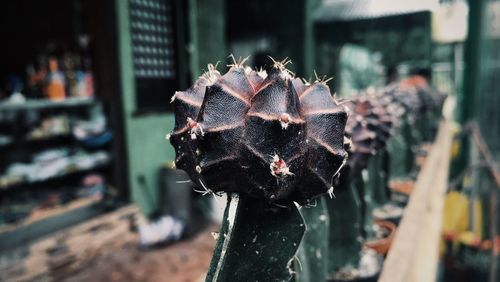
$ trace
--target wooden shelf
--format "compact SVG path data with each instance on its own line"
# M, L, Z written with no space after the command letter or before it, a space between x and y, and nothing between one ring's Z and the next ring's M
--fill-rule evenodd
M107 167L110 163L111 161L109 158L108 161L99 164L92 167L87 168L83 169L67 169L66 171L56 175L49 177L48 178L35 181L23 181L10 185L0 186L0 191L4 190L10 190L15 188L16 187L20 187L24 186L37 184L42 183L61 178L74 175L81 173L85 173Z
M41 137L28 137L24 138L21 142L29 143L30 142L40 142L47 141L59 138L68 138L72 137L71 133L62 133L58 134L54 134Z
M69 133L65 133L67 134L56 134L48 136L41 137L35 138L24 138L20 140L16 141L11 141L4 143L0 143L0 148L9 148L13 146L18 146L19 144L23 145L35 143L51 142L51 141L63 139L66 140L72 140L70 139L74 137Z
M98 102L92 98L69 98L64 100L58 101L53 101L46 99L39 99L27 100L21 103L1 102L0 105L0 111L13 111L32 110L36 110L54 108L62 108L77 107L88 106L96 104Z
M436 141L424 163L412 190L411 196L384 264L383 269L378 281L386 282L401 281L436 281L441 233L442 215L448 180L451 147L453 136L453 126L451 121L443 120L440 125Z
M0 225L0 253L12 251L21 246L25 246L30 243L56 231L73 225L103 213L109 208L110 200L95 197L79 198L64 204L45 209L35 209L26 217L12 224ZM106 158L99 154L93 163L89 160L80 162L80 158L69 160L67 165L61 165L61 169L57 172L43 179L28 180L25 175L15 183L3 183L6 185L0 185L0 193L9 195L24 191L34 191L39 188L54 188L68 190L74 189L82 177L90 173L97 172L107 176L111 161L111 151L105 149ZM0 102L0 114L9 113L22 115L29 112L56 110L67 115L90 116L90 120L102 111L97 107L102 103L94 98L68 98L60 101L52 101L48 99L29 99L21 103L14 103L4 100ZM10 135L16 135L15 139L0 145L1 155L24 151L21 160L29 161L23 156L51 148L67 147L73 150L78 141L73 137L71 133L35 138L28 137L29 130L22 128L17 129L13 123ZM97 153L97 149L90 149L88 154ZM6 166L10 165L7 157Z

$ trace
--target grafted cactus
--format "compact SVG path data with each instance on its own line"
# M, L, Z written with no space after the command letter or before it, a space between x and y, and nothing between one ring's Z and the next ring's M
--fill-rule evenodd
M415 154L418 146L422 141L431 141L435 133L437 121L440 115L440 110L445 97L432 88L425 79L419 76L413 76L400 82L391 84L383 89L383 94L390 99L392 104L398 105L404 110L404 114L400 117L401 122L399 126L398 134L391 141L388 147L391 154L390 167L391 178L406 178L416 176Z
M361 211L362 216L359 220L363 226L363 236L370 236L372 233L372 211L378 203L376 203L375 199L377 195L383 195L385 192L385 186L383 174L380 167L373 165L379 163L376 161L381 159L380 155L391 133L392 126L394 122L382 103L377 100L380 98L373 95L362 94L346 103L349 112L349 116L346 128L346 134L351 138L352 142L348 164L349 170L349 178L344 178L344 181L352 182L360 199L359 207ZM362 178L361 172L369 167L369 173Z
M384 97L377 95L367 95L365 94L346 102L346 106L350 112L346 127L346 135L351 139L352 145L350 151L348 164L350 168L350 172L351 176L355 176L367 167L369 158L384 148L393 130L393 128L397 123L397 119L394 114L400 112L390 112L388 107L391 104L386 101L384 103Z
M186 91L176 93L173 98L176 122L174 130L169 136L176 153L175 165L179 168L185 170L193 181L200 184L208 193L229 192L231 196L206 281L285 281L293 278L293 261L306 227L303 220L294 203L308 204L310 199L326 193L333 194L334 186L347 157L344 147L344 132L347 115L343 106L337 104L325 82L319 80L311 84L297 78L286 68L287 60L275 64L267 71L256 71L244 66L244 61L235 62L223 76L213 66ZM248 267L258 263L259 267ZM245 258L246 264L240 263Z
M345 187L336 194L338 202L329 203L330 213L330 251L329 272L332 278L350 280L345 275L352 275L360 279L365 276L376 275L365 271L361 261L370 260L377 268L377 259L373 254L363 252L361 237L368 238L372 236L372 211L378 203L374 199L387 193L383 167L381 162L384 158L386 144L398 123L398 119L402 113L400 106L392 102L390 98L384 96L378 92L373 93L363 93L345 103L349 113L346 129L346 135L350 138L352 143L350 147L348 164L341 173L340 185ZM360 173L367 169L368 174ZM350 210L349 214L341 211Z
M313 197L329 192L333 193L333 183L345 161L347 154L343 147L343 138L345 123L347 118L345 110L335 102L326 84L319 82L309 85L296 78L285 68L286 62L276 62L269 72L257 72L243 66L243 62L232 64L227 73L221 76L213 67L197 81L193 87L184 92L177 92L174 97L176 124L170 140L176 151L176 166L186 171L193 181L214 192L238 192L272 202L290 200L303 204Z

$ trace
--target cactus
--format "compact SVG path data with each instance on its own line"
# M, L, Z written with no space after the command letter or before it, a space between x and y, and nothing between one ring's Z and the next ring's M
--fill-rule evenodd
M391 154L391 175L397 177L413 177L416 172L415 155L418 145L424 141L431 141L435 133L437 121L440 116L440 110L443 104L445 95L440 94L438 91L431 87L425 79L419 76L412 76L412 77L390 85L384 89L384 95L394 103L400 105L404 110L404 115L402 116L400 128L398 136L391 141L389 150Z
M382 158L380 153L384 150L386 143L390 136L393 127L397 122L387 109L389 104L385 102L382 96L370 94L363 94L350 101L346 104L350 114L346 128L346 133L352 140L352 146L348 163L350 170L350 179L363 178L364 183L357 181L356 189L361 199L362 220L364 227L364 235L371 233L372 219L372 211L378 203L374 201L376 196L386 193L386 187L384 172L381 165ZM368 167L368 174L362 174L360 173Z
M368 161L372 155L376 154L377 151L384 147L388 137L389 139L392 122L390 118L386 118L387 121L383 122L382 118L387 112L379 106L374 106L374 100L370 100L365 95L345 103L350 113L346 128L346 135L351 138L353 144L348 163L350 170L351 176L356 176L367 167Z
M346 128L346 135L351 138L353 144L350 148L348 164L341 173L340 185L346 187L337 193L337 203L328 203L330 216L329 274L332 278L341 280L350 275L356 275L356 269L359 265L362 248L359 239L363 234L366 238L372 236L373 210L377 207L383 205L388 199L388 174L389 170L387 144L393 141L391 137L399 126L401 125L401 134L405 151L401 155L405 156L405 160L397 165L405 167L407 173L412 172L414 159L413 146L418 143L421 139L414 125L421 120L428 108L430 99L422 99L418 87L397 84L375 93L364 93L345 103L350 113ZM349 213L341 212L347 210L351 211ZM362 173L366 168L368 173ZM399 119L404 119L400 124ZM348 274L342 278L342 274Z
M387 185L384 173L384 153L387 142L398 122L398 118L403 111L388 98L379 93L364 93L345 103L349 113L346 129L346 135L351 138L352 145L350 147L348 164L341 173L340 184L346 188L338 190L337 197L338 202L329 203L331 223L330 221L330 253L329 270L330 276L341 278L337 275L350 268L358 269L362 252L362 245L359 239L372 236L372 212L378 203L374 201L387 193ZM350 210L349 215L341 211ZM368 168L368 174L361 173Z
M347 155L343 148L343 133L347 117L345 111L333 99L326 84L319 81L311 85L305 84L299 79L294 79L291 72L286 70L286 62L276 62L269 72L257 72L243 66L243 62L233 64L227 73L222 76L213 67L196 82L192 88L184 92L178 92L174 95L176 124L174 130L170 135L170 140L176 151L175 166L186 171L194 182L199 183L208 191L219 192L237 192L274 202L291 200L303 204L313 197L333 191L333 182L344 163Z
M194 183L199 183L206 193L238 193L237 206L233 197L226 209L227 217L223 224L206 281L251 280L282 281L292 278L291 261L296 252L303 234L304 223L293 202L303 205L322 194L333 194L334 184L346 160L347 154L344 148L344 131L347 115L343 108L333 98L325 81L317 80L313 85L295 77L286 67L287 61L276 62L268 71L256 71L244 66L245 59L231 65L226 74L222 75L212 66L187 91L177 92L173 97L175 113L175 127L168 137L175 149L176 155L175 166L186 171ZM265 267L249 268L239 262L242 254L246 261L265 263ZM256 234L260 244L252 244L254 240L250 234ZM280 242L282 251L273 253L274 249Z

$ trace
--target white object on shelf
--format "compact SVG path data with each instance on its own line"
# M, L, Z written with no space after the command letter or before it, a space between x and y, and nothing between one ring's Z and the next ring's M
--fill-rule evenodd
M25 97L22 93L18 92L15 92L8 98L8 102L14 104L21 104L26 102L26 98Z
M50 150L39 154L34 157L33 163L17 163L11 164L7 170L5 175L0 175L0 179L24 179L28 184L49 179L54 177L63 176L75 172L88 170L102 166L108 163L111 159L109 153L105 151L99 151L91 153L86 153L82 151L72 155L68 155L69 151L63 148L63 149ZM8 188L9 185L6 185L2 188Z

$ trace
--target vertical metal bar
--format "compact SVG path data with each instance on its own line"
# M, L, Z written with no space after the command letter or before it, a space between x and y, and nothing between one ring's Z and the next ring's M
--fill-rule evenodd
M461 95L458 93L462 93L461 85L461 81L463 81L460 77L462 73L460 67L462 66L463 62L463 44L461 43L454 43L453 46L453 78L455 95Z
M313 14L314 9L317 5L318 1L314 0L304 0L304 28L304 54L303 52L304 60L304 72L306 76L310 77L314 77L315 53L314 23Z
M500 277L498 277L498 255L496 252L497 249L496 244L496 240L498 232L498 189L494 188L491 193L491 212L490 217L491 215L490 221L492 249L491 261L490 270L490 275L489 280L492 282L497 282Z
M469 0L468 36L465 45L465 60L466 66L463 78L464 84L463 91L458 97L457 112L457 118L460 124L464 124L474 116L475 102L474 96L479 93L479 83L481 74L480 61L480 57L483 44L482 37L484 9L484 0ZM462 147L458 159L456 168L458 172L462 171L467 165L469 157L469 149L470 143L467 137L462 139Z
M185 46L186 46L185 29L186 27L185 22L186 22L185 18L186 14L184 12L184 0L173 0L173 6L175 10L176 29L177 43L177 54L178 74L179 88L184 89L188 87L187 75L188 73L187 68L188 70L188 58Z
M190 39L189 47L190 59L190 67L193 78L194 79L200 76L201 72L200 70L199 49L199 45L198 22L198 5L197 0L189 0L189 11L188 15L189 19Z

